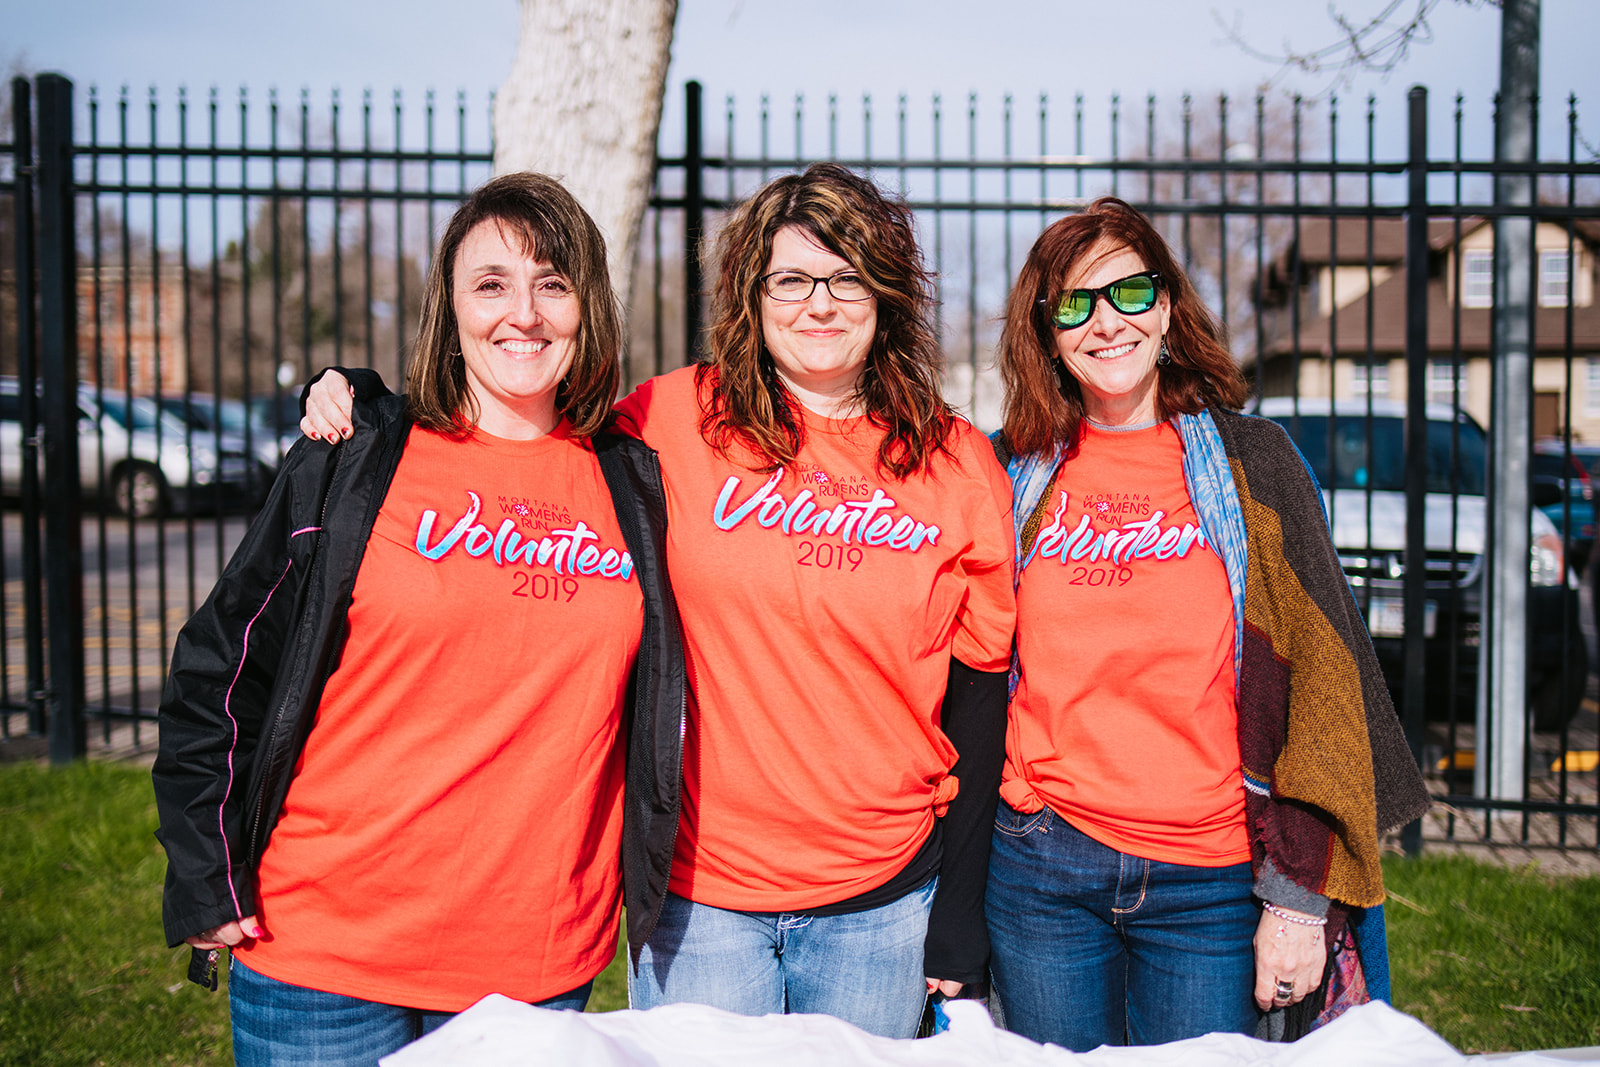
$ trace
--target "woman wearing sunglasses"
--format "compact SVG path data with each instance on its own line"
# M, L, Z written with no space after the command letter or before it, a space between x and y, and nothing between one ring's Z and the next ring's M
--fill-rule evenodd
M652 871L669 890L656 914L629 916L634 1007L693 1001L748 1015L808 1011L836 1015L881 1036L912 1037L930 987L947 994L988 977L983 895L1003 744L1006 673L1014 625L1007 482L986 440L947 406L940 394L931 289L908 209L844 168L824 164L772 181L738 210L722 230L706 360L644 383L618 405L619 426L659 452L667 491L667 558L682 622L691 691L684 718L682 811L669 870ZM328 377L312 388L305 429L343 432L350 397Z
M1072 1049L1164 1042L1212 1032L1302 1029L1322 1006L1325 977L1334 973L1348 1001L1387 991L1381 912L1353 933L1360 911L1383 902L1378 837L1419 816L1428 801L1331 543L1317 486L1284 432L1270 421L1235 414L1248 392L1219 328L1149 220L1112 197L1051 225L1034 244L1010 298L999 358L1008 393L999 450L1009 458L1016 537L1018 627L1004 771L987 895L994 982L1012 1030Z

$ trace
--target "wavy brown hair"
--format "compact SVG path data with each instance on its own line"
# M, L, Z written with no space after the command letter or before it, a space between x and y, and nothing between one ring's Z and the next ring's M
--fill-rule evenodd
M1229 351L1222 326L1202 302L1163 238L1144 215L1120 199L1106 197L1094 201L1084 212L1059 219L1045 229L1033 245L1009 298L998 358L1006 393L1003 426L1006 442L1014 453L1027 454L1066 444L1071 455L1080 440L1085 411L1081 388L1056 353L1056 329L1039 301L1061 292L1067 279L1101 241L1133 251L1159 276L1158 286L1170 297L1171 313L1166 339L1171 362L1157 367L1156 408L1162 421L1213 406L1238 409L1249 393L1238 365Z
M926 466L935 452L945 452L957 418L940 392L941 356L932 330L933 283L915 238L912 212L904 203L888 198L870 181L834 164L815 164L801 174L781 177L765 186L735 212L719 236L717 277L708 334L709 352L696 373L705 397L700 433L723 454L736 441L752 450L766 471L792 463L803 443L804 431L795 399L782 383L763 339L761 278L770 259L775 234L793 225L860 273L876 299L876 329L853 400L873 425L884 431L877 455L879 467L901 480Z
M591 217L557 179L521 171L495 177L473 192L449 220L428 273L419 332L406 378L408 412L418 425L455 436L466 435L479 417L468 386L453 298L453 270L457 253L466 236L479 224L492 221L523 254L545 261L572 283L581 309L574 361L557 387L556 410L570 420L575 436L591 436L607 423L617 389L623 332L621 307L609 280L604 239Z

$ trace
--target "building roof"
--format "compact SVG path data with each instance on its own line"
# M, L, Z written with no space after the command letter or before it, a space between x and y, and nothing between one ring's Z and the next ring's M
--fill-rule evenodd
M1406 337L1405 274L1397 271L1365 294L1328 316L1312 315L1299 325L1299 352L1304 355L1362 355L1369 350L1368 328L1371 323L1370 350L1375 353L1404 354ZM1443 279L1435 277L1428 282L1428 350L1442 358L1459 350L1463 356L1484 354L1489 350L1491 335L1491 308L1456 308L1448 299ZM1534 351L1549 356L1568 352L1568 307L1536 307L1534 317ZM1600 302L1571 308L1571 351L1583 356L1600 350ZM1294 348L1286 320L1276 339L1269 339L1266 349L1267 358L1289 354ZM1287 308L1278 313L1287 317Z
M1262 311L1269 319L1266 358L1282 357L1296 350L1290 320L1294 276L1290 273L1297 247L1301 250L1299 273L1302 315L1298 331L1298 351L1303 355L1361 355L1368 352L1401 355L1405 348L1406 318L1404 253L1404 219L1372 219L1369 239L1369 220L1355 218L1338 220L1312 219L1302 221L1298 240L1271 266ZM1436 357L1482 355L1490 349L1491 309L1458 307L1450 301L1443 256L1458 240L1489 223L1481 217L1461 217L1429 221L1428 348ZM1534 308L1534 351L1559 356L1570 350L1578 355L1600 351L1600 301L1571 308L1570 335L1567 306ZM1311 287L1328 265L1363 266L1370 263L1387 274L1375 276L1374 287L1325 317L1317 313ZM1588 244L1600 240L1600 226L1590 220L1575 220L1574 228ZM1588 269L1593 270L1595 256L1589 257Z
M1405 254L1406 222L1403 218L1342 218L1335 220L1311 217L1301 220L1298 238L1279 260L1288 265L1298 247L1301 264L1318 266L1336 262L1342 265L1362 265L1368 262L1369 246L1372 263L1384 265L1402 262ZM1456 241L1457 218L1439 218L1428 221L1428 240L1431 251L1444 251ZM1486 222L1482 217L1459 218L1460 234L1463 238Z

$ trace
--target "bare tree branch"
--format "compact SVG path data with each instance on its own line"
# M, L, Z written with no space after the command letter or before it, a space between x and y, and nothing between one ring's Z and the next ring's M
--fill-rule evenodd
M1236 14L1232 24L1225 22L1220 11L1213 9L1213 17L1230 42L1251 57L1279 65L1279 71L1267 84L1275 83L1292 71L1332 77L1324 93L1349 86L1358 73L1371 72L1386 75L1399 67L1407 58L1413 45L1432 43L1433 33L1427 18L1444 0L1391 0L1377 14L1362 22L1329 3L1328 14L1337 30L1339 40L1312 50L1298 49L1286 39L1277 51L1262 50L1247 40L1240 15ZM1451 0L1466 7L1500 7L1500 0Z

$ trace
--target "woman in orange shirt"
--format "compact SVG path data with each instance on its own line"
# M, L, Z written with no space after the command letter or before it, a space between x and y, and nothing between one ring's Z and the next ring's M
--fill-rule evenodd
M1125 203L1108 197L1049 226L1034 244L1011 295L999 360L1008 390L1001 446L1011 453L1019 623L1004 771L987 895L995 985L1011 1029L1082 1052L1103 1044L1154 1044L1215 1031L1256 1032L1259 1023L1320 1008L1329 950L1350 945L1347 918L1383 901L1378 836L1419 816L1428 801L1334 550L1315 481L1278 425L1234 413L1248 393L1220 329L1151 222ZM1381 923L1357 944L1380 996ZM1338 974L1349 997L1364 1000L1351 952L1340 953Z
M623 718L629 702L680 706L682 677L649 515L665 505L642 489L656 477L653 456L638 441L606 434L622 329L598 227L555 180L515 173L487 182L454 214L433 261L407 394L365 406L341 445L302 440L290 453L267 502L205 604L180 632L163 701L154 781L169 866L163 913L169 941L194 946L201 979L214 987L217 951L230 946L229 990L236 1062L242 1065L370 1065L489 993L581 1011L594 978L613 959L622 891L618 858L623 829Z

